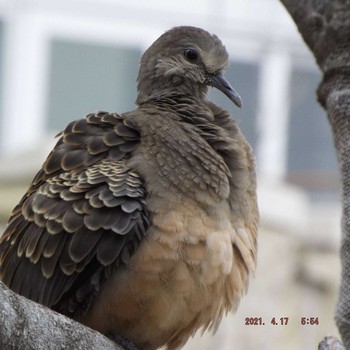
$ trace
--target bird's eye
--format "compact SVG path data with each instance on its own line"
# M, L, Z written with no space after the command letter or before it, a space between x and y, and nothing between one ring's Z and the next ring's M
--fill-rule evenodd
M184 55L187 60L191 62L194 62L198 60L198 52L194 49L187 49L184 51Z

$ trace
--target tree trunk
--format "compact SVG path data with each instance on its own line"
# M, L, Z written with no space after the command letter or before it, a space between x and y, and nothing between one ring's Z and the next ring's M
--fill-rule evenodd
M66 349L123 350L113 342L101 334L86 327L66 317L16 294L9 289L0 281L0 318L1 322L0 329L0 349L9 350L47 350Z
M341 253L342 277L338 302L335 317L338 328L346 348L350 350L350 0L280 0L284 5L294 20L305 42L313 53L318 64L323 73L323 78L318 89L318 99L321 105L326 109L331 126L340 168L342 185L343 207Z

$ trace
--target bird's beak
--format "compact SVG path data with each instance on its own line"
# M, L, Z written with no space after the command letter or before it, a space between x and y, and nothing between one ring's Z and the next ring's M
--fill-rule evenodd
M242 100L240 96L233 88L228 81L224 78L222 74L207 74L203 84L205 84L216 88L222 92L236 105L240 108L242 107Z

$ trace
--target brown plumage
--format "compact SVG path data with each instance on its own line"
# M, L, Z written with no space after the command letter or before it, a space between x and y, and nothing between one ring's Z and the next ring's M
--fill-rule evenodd
M201 29L192 27L177 27L163 34L142 56L139 75L137 107L134 111L122 114L102 112L90 114L83 119L70 123L59 136L59 140L33 181L29 189L13 212L0 243L0 277L14 291L77 320L107 335L117 334L131 340L142 350L153 350L165 345L168 350L178 349L199 329L216 329L224 313L235 309L246 290L250 273L254 271L256 262L256 235L258 216L256 200L255 165L250 147L231 115L206 99L208 86L214 86L224 93L237 105L241 106L241 99L221 75L229 62L227 52L218 38Z

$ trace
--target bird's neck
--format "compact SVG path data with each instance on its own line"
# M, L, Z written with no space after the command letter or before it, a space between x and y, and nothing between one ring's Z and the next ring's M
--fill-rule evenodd
M191 94L180 93L176 91L165 93L163 93L156 96L151 96L143 102L139 104L139 108L146 110L148 114L153 114L156 110L156 114L162 114L166 112L167 118L171 118L184 121L192 124L198 121L201 125L205 120L208 122L213 122L215 117L211 108L208 104L209 102L205 96L197 97Z
M180 99L183 96L190 96L194 99L199 100L205 100L206 98L208 88L204 85L195 85L185 79L175 76L171 76L167 79L164 79L164 77L161 79L154 77L149 77L149 79L143 79L138 82L138 94L136 102L137 105L141 105L149 101L159 100L170 97L172 99L176 98L177 95Z

